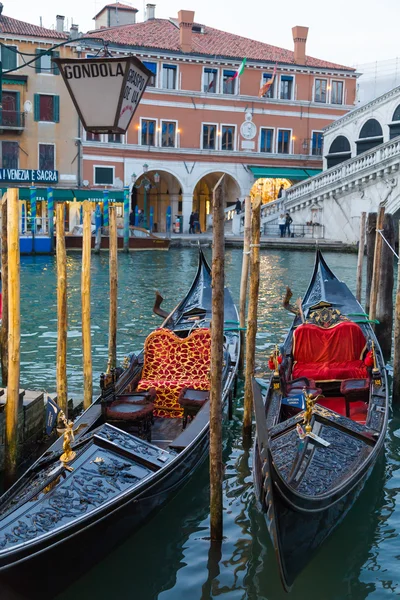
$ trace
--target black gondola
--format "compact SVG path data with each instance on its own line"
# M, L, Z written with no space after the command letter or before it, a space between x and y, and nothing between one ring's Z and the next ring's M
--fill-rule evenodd
M75 576L101 558L175 494L178 488L184 484L207 455L209 444L209 386L211 295L211 272L201 250L197 274L187 295L165 320L161 328L150 333L140 355L127 357L124 370L114 372L102 378L102 395L74 424L74 442L66 434L55 442L0 499L0 581L22 583L24 573L30 578L25 581L31 587L32 577L43 579L43 573L58 572L62 564ZM229 290L225 289L225 317L223 390L222 397L223 405L231 396L237 373L239 350L238 315Z
M256 381L253 386L257 431L254 458L254 477L257 496L265 513L269 532L278 560L282 582L287 591L317 550L350 510L369 476L383 447L388 421L388 387L384 361L370 321L346 285L335 277L318 250L313 276L303 301L290 308L296 315L288 335L281 349L273 351L269 363L274 372L264 399Z

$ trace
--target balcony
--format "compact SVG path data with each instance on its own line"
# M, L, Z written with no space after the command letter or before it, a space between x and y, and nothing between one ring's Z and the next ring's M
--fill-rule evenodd
M9 111L0 109L0 133L4 131L14 131L20 133L24 130L25 126L25 112Z

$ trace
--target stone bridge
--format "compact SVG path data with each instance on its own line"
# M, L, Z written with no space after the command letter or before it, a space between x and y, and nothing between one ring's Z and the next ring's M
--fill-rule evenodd
M316 234L312 237L323 237L328 240L341 241L347 243L358 243L361 212L376 212L380 203L385 203L386 212L393 214L396 218L400 218L400 136L390 141L375 147L371 150L342 163L288 189L284 197L262 207L262 229L275 229L280 212L289 212L293 220L293 224L304 225L312 222ZM238 219L234 219L233 230L238 233L244 229Z

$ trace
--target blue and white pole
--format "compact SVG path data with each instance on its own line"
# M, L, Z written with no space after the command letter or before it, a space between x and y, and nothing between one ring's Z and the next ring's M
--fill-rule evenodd
M30 188L30 195L31 217L31 228L33 233L35 234L36 232L36 220L37 214L36 193L36 187L32 186Z
M124 187L124 251L127 252L129 251L129 219L130 197L130 193L129 186Z
M54 249L54 193L52 187L47 187L47 202L48 224L48 231L50 239L50 247L52 252Z
M109 191L107 190L103 190L103 226L108 228L109 224Z

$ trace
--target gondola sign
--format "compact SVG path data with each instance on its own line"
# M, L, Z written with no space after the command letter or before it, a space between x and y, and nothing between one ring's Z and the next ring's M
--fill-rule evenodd
M132 56L118 58L52 59L58 66L76 109L86 131L97 133L125 133L135 112L144 92L151 73L140 60Z

